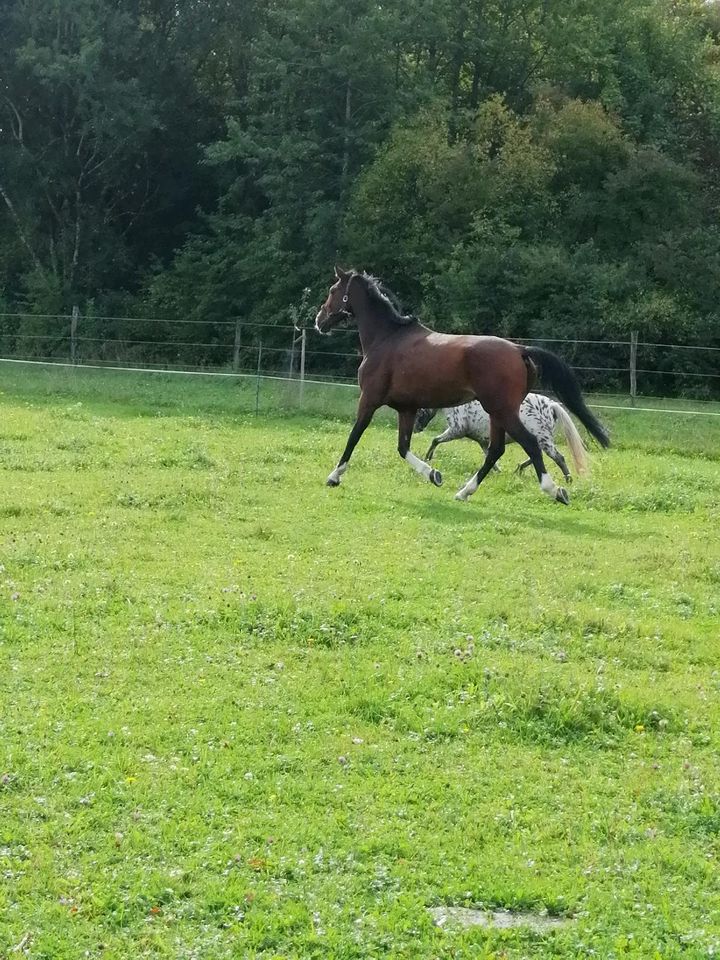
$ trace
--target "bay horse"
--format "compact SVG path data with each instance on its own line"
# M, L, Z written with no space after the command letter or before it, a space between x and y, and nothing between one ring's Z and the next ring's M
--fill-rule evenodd
M467 501L504 452L507 434L523 447L535 468L542 492L558 502L569 505L568 491L556 485L546 470L538 441L520 420L519 411L523 399L538 381L547 383L602 446L609 446L608 432L587 407L572 369L558 356L543 348L522 346L494 336L453 335L433 332L413 316L403 314L388 291L373 276L353 270L347 271L335 266L335 280L315 319L316 331L326 335L343 319L354 319L358 328L363 357L358 374L361 393L355 422L339 462L327 479L328 486L338 486L354 449L378 408L386 404L398 413L398 453L410 466L436 486L442 485L442 474L410 452L410 442L417 412L422 408L445 408L478 399L490 417L490 441L483 465L454 496L457 500Z

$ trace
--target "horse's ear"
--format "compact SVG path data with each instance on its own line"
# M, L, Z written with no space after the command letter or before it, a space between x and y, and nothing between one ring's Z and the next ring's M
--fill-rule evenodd
M337 279L342 281L348 278L349 274L350 275L348 271L344 271L342 268L335 264L334 271L335 269L335 275Z

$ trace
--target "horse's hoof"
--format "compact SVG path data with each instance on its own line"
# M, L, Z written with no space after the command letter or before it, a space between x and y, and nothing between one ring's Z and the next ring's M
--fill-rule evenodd
M435 469L432 469L429 475L429 479L431 483L438 487L442 486L443 478L441 472Z
M340 480L333 477L328 477L327 482L326 480L326 485L330 487L338 487L340 484Z
M455 494L454 499L458 501L464 502L468 500L468 494L464 493L462 489Z
M571 484L572 484L573 480L572 476L570 475L568 475L565 479L566 483Z
M556 501L561 503L565 505L569 505L570 501L569 496L566 490L562 487L558 487L556 493L555 497Z

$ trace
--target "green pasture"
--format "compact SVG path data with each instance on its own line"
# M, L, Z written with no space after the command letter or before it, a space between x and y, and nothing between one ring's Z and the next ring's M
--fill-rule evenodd
M391 418L383 417L366 433L339 490L323 485L347 439L355 390L308 384L299 407L299 385L212 378L0 366L0 958L83 958L317 958L321 960L479 958L704 958L720 953L720 417L601 409L615 444L608 452L591 449L591 475L572 484L569 509L547 500L532 477L512 474L521 452L509 447L502 474L490 476L467 505L452 495L478 464L477 446L463 441L437 450L446 485L436 490L399 461ZM553 931L438 928L427 910L442 905L543 912L568 921ZM414 446L424 454L428 432Z

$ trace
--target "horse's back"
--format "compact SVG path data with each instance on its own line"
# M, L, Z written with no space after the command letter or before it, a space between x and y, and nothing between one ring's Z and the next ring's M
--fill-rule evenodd
M528 383L527 372L521 349L511 342L494 336L462 335L438 333L419 325L398 331L397 335L382 342L382 348L373 360L368 355L360 384L364 388L373 384L378 393L385 396L384 402L396 409L427 407L446 408L478 399L488 413L517 409L525 395Z

